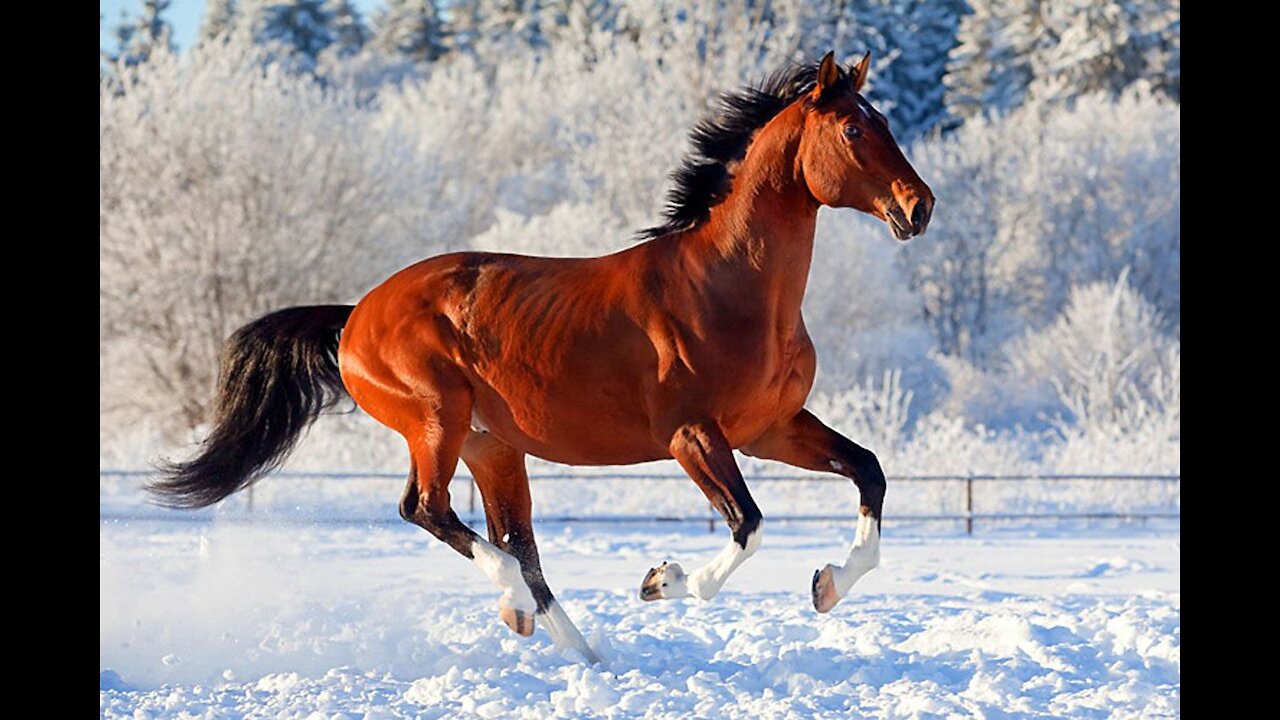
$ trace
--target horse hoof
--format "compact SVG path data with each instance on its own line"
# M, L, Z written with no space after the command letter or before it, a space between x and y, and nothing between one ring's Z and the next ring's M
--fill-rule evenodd
M649 570L642 582L639 595L642 600L647 601L683 597L687 596L686 577L684 572L679 564L665 562L660 566Z
M815 571L812 584L812 598L815 609L819 613L827 613L842 599L836 592L832 565L828 564L823 569Z
M533 635L535 625L533 613L527 612L506 606L500 607L500 616L504 623L513 631L519 635L526 637Z

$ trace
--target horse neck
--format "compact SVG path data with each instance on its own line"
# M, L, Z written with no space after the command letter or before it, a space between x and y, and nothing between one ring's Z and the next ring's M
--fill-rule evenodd
M693 262L702 264L712 285L708 290L732 295L738 302L762 302L776 311L798 318L812 257L818 203L807 190L797 158L802 127L799 107L791 106L760 130L736 170L729 195L712 209L707 222L691 233L686 242Z

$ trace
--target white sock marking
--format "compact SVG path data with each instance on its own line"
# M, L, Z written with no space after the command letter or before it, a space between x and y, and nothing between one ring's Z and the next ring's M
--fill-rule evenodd
M755 530L748 536L745 548L739 546L736 541L731 539L728 545L710 562L689 575L687 579L688 593L707 601L715 596L728 578L743 562L756 552L761 543L763 520Z
M518 560L483 540L476 540L471 547L474 562L503 592L499 605L531 613L535 610L536 604L528 587L523 578Z
M833 577L835 589L839 597L843 598L848 592L856 581L879 564L879 546L880 536L877 523L869 514L862 514L859 519L858 529L847 560L843 566L833 566Z
M598 664L603 664L602 660L598 655L589 645L578 629L564 611L558 602L553 600L544 613L540 613L536 616L538 621L547 631L557 648L577 650L589 663Z

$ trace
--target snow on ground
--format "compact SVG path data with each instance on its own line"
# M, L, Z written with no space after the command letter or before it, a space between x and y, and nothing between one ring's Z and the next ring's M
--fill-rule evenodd
M567 611L610 662L608 670L586 667L570 652L557 651L541 628L529 640L515 636L496 617L497 593L471 564L413 526L220 521L198 523L102 520L100 531L100 696L102 717L454 718L629 717L1175 717L1180 703L1180 563L1176 523L1161 530L1059 529L1046 533L990 531L973 538L886 525L882 565L828 616L818 616L809 605L808 586L814 569L844 557L852 526L767 523L764 545L713 601L640 602L635 593L646 569L667 558L691 567L710 558L727 539L695 525L541 525L538 530L546 573Z

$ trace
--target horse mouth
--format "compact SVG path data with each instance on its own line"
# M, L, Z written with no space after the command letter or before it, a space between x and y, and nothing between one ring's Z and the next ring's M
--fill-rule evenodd
M900 210L887 215L886 220L895 238L899 241L905 242L918 234L907 222L904 216L899 220L902 214Z

